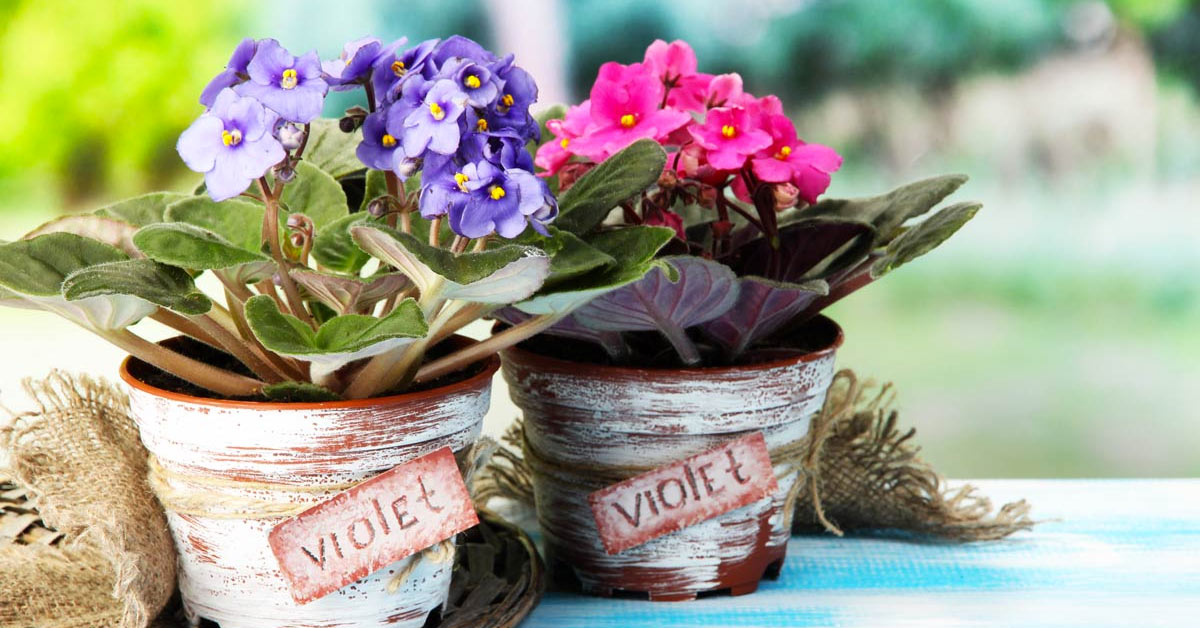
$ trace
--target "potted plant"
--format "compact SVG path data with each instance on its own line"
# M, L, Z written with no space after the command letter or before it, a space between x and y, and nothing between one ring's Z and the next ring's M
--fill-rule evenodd
M655 182L660 166L653 154L626 150L561 205L537 177L527 145L543 130L529 112L538 88L525 70L460 36L411 45L368 38L348 43L340 57L322 63L314 52L295 57L273 40L244 40L199 99L207 110L178 138L178 155L205 180L195 194L157 192L47 223L17 241L0 244L0 296L5 304L54 312L130 352L121 369L144 443L153 455L151 481L164 504L180 556L182 598L190 619L209 618L226 627L299 625L418 626L446 599L453 561L441 555L410 557L306 606L294 603L267 544L272 526L359 481L444 446L461 453L477 440L500 350L562 319L572 307L557 298L555 307L481 343L454 334L502 306L554 293L565 283L594 295L642 278L671 233L651 226L633 226L585 240L548 226L559 215L633 195ZM340 121L318 118L330 90L364 90L366 107L352 107ZM149 342L131 328L149 318L182 334L161 343Z
M588 98L546 123L552 136L537 151L536 162L566 199L622 147L660 146L670 151L656 186L623 201L611 216L607 206L561 218L556 226L586 239L633 225L666 226L674 235L644 278L594 298L535 337L501 353L513 401L524 411L526 457L534 472L536 501L549 559L578 577L585 591L607 595L617 590L647 593L651 599L690 599L702 592L727 588L735 595L754 591L761 576L780 569L790 528L790 496L799 479L799 463L788 453L805 437L810 419L821 407L834 372L834 354L843 339L839 326L819 313L829 305L940 244L978 211L978 203L953 204L914 224L962 184L966 178L953 175L922 181L870 199L818 200L842 160L831 148L801 141L776 96L756 97L744 91L738 74L699 74L696 59L687 43L655 41L640 64L604 63ZM753 431L762 431L776 467L779 490L774 496L615 554L605 552L586 497L613 479L674 462ZM521 324L532 310L523 302L496 315L508 324Z

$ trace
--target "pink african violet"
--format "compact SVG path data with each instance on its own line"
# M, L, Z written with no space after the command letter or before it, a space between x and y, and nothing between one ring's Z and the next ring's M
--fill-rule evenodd
M702 125L691 125L690 132L696 143L707 150L707 161L717 170L737 170L745 164L748 157L770 146L772 139L770 135L757 126L747 110L741 107L709 109L706 122Z
M687 42L655 40L647 49L642 62L624 65L609 61L601 67L588 99L568 110L564 119L547 122L547 128L554 137L539 148L535 161L543 177L556 175L575 158L582 168L605 159L638 139L651 138L673 153L666 167L676 175L719 190L727 188L744 201L750 201L750 189L760 184L775 185L780 210L800 199L811 204L829 187L831 175L841 167L842 159L832 148L801 141L781 102L774 94L759 98L745 91L741 75L734 73L714 75L699 72L696 54ZM656 215L643 217L648 224L674 220Z

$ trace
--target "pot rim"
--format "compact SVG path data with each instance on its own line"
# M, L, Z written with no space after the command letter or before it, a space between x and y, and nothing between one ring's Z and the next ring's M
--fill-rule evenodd
M577 371L580 366L602 370L607 374L622 375L633 377L650 373L660 376L666 374L690 374L719 375L727 373L743 373L759 371L767 371L800 363L816 361L835 353L844 342L844 331L834 320L820 313L810 320L822 320L833 327L836 332L832 341L822 348L796 356L743 365L684 367L654 367L618 366L581 362L543 355L519 347L515 345L500 352L504 356L518 356L519 361L528 364L535 364L539 367L550 367L560 371Z
M472 366L486 361L486 365L479 373L458 381L434 388L383 397L322 402L297 402L245 401L200 397L159 388L148 384L138 379L129 372L129 366L134 357L128 354L122 361L119 370L121 380L132 388L144 393L178 402L213 407L261 410L345 410L394 404L398 405L435 397L443 397L478 388L491 379L502 365L498 354L491 354L486 359L473 362ZM461 338L474 343L479 342L456 334L453 338Z

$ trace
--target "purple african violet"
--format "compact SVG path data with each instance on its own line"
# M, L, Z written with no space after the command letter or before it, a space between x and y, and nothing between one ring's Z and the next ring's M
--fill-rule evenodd
M328 85L322 77L321 64L315 50L298 57L293 56L275 40L267 39L260 42L252 59L246 68L251 80L238 86L240 93L257 99L288 121L307 123L321 114Z
M227 88L219 92L211 108L182 133L177 143L177 151L190 169L204 174L208 193L214 200L219 201L237 196L246 189L253 180L261 176L270 168L285 158L284 146L270 133L277 117L255 99L238 95L234 90Z
M465 110L465 97L452 80L438 80L423 98L423 106L412 113L406 118L404 125L403 143L405 154L410 157L418 157L427 150L443 154L452 154L457 150L462 132L458 122Z
M254 55L257 47L257 42L250 38L245 38L238 44L224 70L211 80L203 90L200 97L200 103L208 107L212 107L218 95L223 89L235 86L248 80L247 67Z

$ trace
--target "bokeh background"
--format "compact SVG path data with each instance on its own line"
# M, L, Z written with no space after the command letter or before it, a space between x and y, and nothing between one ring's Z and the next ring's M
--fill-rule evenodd
M0 238L13 239L57 214L88 209L150 189L190 189L195 182L174 153L175 137L202 111L195 98L242 36L275 37L294 52L315 48L325 57L336 56L342 42L368 34L414 40L461 32L500 52L512 52L540 81L543 105L582 99L603 60L635 61L653 38L689 40L706 72L740 71L754 93L778 93L794 115L803 138L836 147L847 158L829 193L842 196L878 193L913 178L954 171L973 177L959 196L984 201L984 211L943 248L848 299L831 310L848 334L840 364L897 384L904 422L916 427L927 458L955 477L1184 476L1200 474L1200 105L1200 1L1184 0L756 0L752 2L611 0L342 1L334 2L209 0L205 2L0 0ZM0 401L21 408L20 378L58 367L112 375L120 353L68 324L30 311L0 310ZM493 432L517 414L500 389L488 425ZM326 115L351 102L337 101Z

